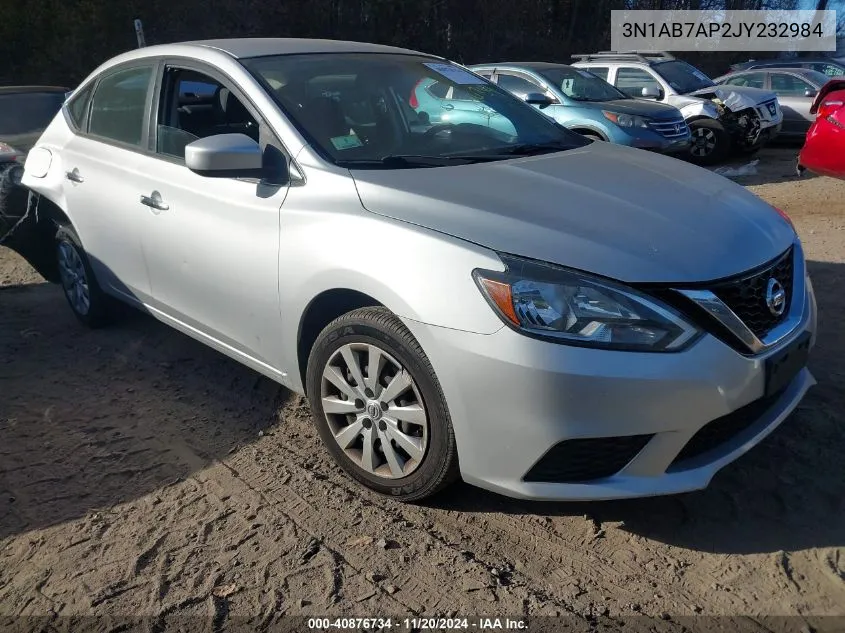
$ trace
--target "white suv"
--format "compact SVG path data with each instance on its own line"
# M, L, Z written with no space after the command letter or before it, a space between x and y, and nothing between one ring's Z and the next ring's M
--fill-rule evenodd
M720 162L732 152L749 153L757 150L779 133L782 123L783 115L775 92L747 87L717 85L705 74L693 66L666 53L626 53L602 52L588 55L572 55L578 61L572 66L586 68L632 97L650 99L678 107L687 122L692 132L691 157L698 164L708 165Z

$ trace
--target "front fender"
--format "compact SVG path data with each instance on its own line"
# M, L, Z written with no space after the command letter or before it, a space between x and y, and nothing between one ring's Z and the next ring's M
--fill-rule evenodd
M362 207L351 179L340 174L315 174L310 170L308 185L300 189L292 187L281 211L279 270L279 291L285 368L297 367L297 339L302 316L315 298L329 290L351 290L368 295L402 318L451 329L487 334L500 330L504 325L487 303L471 277L475 268L503 271L505 266L493 251L435 231L370 213Z

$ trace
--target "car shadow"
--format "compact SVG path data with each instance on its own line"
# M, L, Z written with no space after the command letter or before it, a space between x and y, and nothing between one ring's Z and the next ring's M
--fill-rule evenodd
M513 500L462 484L446 491L431 503L441 510L518 515L565 516L588 515L600 522L621 522L621 530L672 545L701 551L730 554L765 553L821 547L845 547L845 392L840 388L845 378L845 331L840 326L840 316L845 308L845 297L841 292L845 271L845 264L810 262L809 267L819 306L819 336L809 364L818 382L795 412L776 431L748 453L719 472L706 490L682 495L619 501L560 503Z
M185 479L259 438L259 432L276 422L276 413L290 395L288 390L144 314L128 309L119 325L94 331L82 327L69 310L59 285L45 284L0 288L0 539L72 520L133 500Z
M94 511L126 503L184 479L257 440L261 431L277 421L277 413L291 393L247 368L143 314L129 311L120 326L94 331L83 329L74 319L58 286L40 284L20 287L0 287L0 495L0 538L74 520ZM427 503L433 511L554 516L588 515L600 522L612 522L632 534L695 550L723 553L770 552L845 546L845 478L843 474L845 396L838 387L845 375L845 334L838 325L845 301L840 291L845 265L811 261L810 268L819 303L819 339L810 366L819 381L793 416L760 445L720 472L706 490L672 497L585 503L551 503L514 500L459 483Z

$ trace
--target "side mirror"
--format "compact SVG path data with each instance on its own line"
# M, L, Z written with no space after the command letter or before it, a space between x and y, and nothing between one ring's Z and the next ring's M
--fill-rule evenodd
M525 102L531 105L537 105L541 110L555 103L553 99L542 93L528 93L522 98Z
M230 178L245 177L263 177L263 155L259 145L252 139L244 134L234 133L216 135L196 140L185 146L185 161L188 168L201 175L211 177L226 177Z
M807 97L814 97L817 95L817 91L809 88L804 91L804 96Z
M662 91L659 87L649 86L647 87L643 87L641 91L641 97L648 99L658 99L658 100L662 98Z

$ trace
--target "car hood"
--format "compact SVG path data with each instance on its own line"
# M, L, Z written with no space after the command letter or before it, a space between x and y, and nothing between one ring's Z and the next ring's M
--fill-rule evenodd
M716 85L689 93L684 96L693 97L698 97L712 100L714 97L722 102L732 111L737 112L747 108L756 106L777 98L776 93L768 90L750 87L727 85Z
M597 110L605 110L616 113L634 115L644 116L660 120L667 119L677 119L682 118L677 108L672 106L647 100L629 99L619 99L600 102L573 102L578 107L585 107Z
M770 206L740 186L719 175L666 156L602 142L594 142L586 146L563 152L496 162L451 167L396 170L356 170L352 172L363 206L372 213L412 223L499 251L572 267L628 282L701 282L731 276L765 263L789 247L795 237L792 228Z

